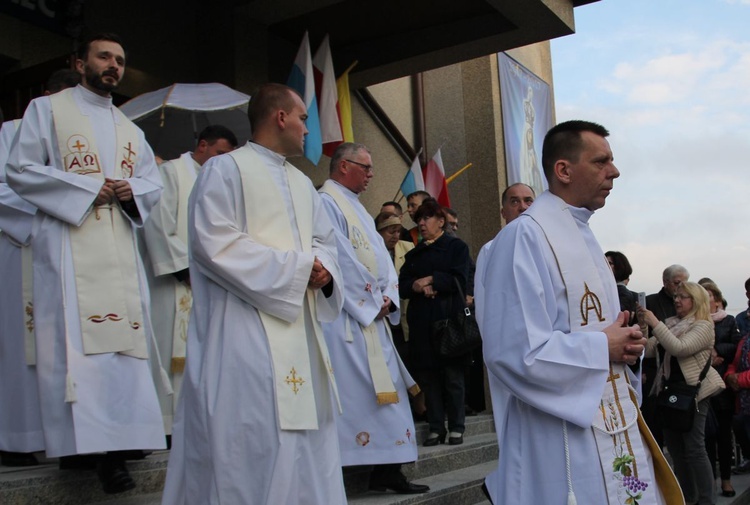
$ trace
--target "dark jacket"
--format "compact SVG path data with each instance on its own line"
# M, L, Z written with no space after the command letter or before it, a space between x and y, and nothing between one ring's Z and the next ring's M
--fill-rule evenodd
M399 291L402 298L410 300L407 312L407 320L409 327L409 351L411 366L414 370L434 369L439 367L442 361L432 347L431 338L431 326L434 321L448 318L452 314L463 310L465 300L459 294L454 278L458 280L461 289L465 295L470 259L468 247L460 238L444 234L429 246L423 242L407 253L399 277ZM414 292L412 288L414 281L427 276L433 276L433 287L437 294L436 298L427 298L420 293Z
M721 365L715 367L723 377L727 368L734 358L737 346L741 338L734 316L728 315L723 319L715 323L715 348L718 355L725 360Z
M663 288L657 293L648 295L646 298L646 308L652 312L659 321L663 322L668 318L676 315L676 311L674 305L674 298L668 295L665 288Z
M736 315L736 321L741 337L744 337L750 335L750 309L748 309Z
M630 290L624 284L617 284L618 295L621 311L629 311L630 317L629 324L636 324L637 317L636 310L638 299L638 294Z
M733 361L741 337L734 316L728 315L723 319L715 323L715 342L714 346L718 355L724 359L724 362L714 367L723 378L728 367ZM727 388L718 395L711 398L712 406L718 410L734 410L735 406L735 393L729 388Z

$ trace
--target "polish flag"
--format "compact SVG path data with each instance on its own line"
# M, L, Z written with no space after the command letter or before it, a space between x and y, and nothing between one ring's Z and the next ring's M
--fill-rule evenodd
M323 146L323 153L330 157L343 140L338 99L337 87L330 48L328 35L327 34L312 59L316 94L318 100L321 135Z
M450 203L445 176L445 171L443 165L440 148L423 169L423 174L425 190L437 200L439 204L445 207L450 207Z

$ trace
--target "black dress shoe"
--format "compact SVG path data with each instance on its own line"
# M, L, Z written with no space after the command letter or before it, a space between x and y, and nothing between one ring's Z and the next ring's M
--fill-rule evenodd
M126 460L142 460L153 453L151 451L135 450L126 450L124 451L118 451L122 458Z
M404 479L402 480L394 480L390 482L370 482L369 489L375 491L385 491L389 489L399 494L419 494L428 492L430 490L429 486L412 483Z
M430 436L423 441L423 446L428 447L436 446L445 442L446 433L441 433L436 436ZM430 433L432 435L435 433Z
M38 461L33 453L24 453L0 451L0 464L9 467L22 467L35 466L39 464Z
M458 435L460 436L452 436L448 438L448 444L451 445L459 445L463 444L463 434Z
M103 491L108 494L114 494L124 492L135 488L136 486L127 469L123 460L119 459L108 458L106 457L98 464L97 472L99 479L102 484Z
M725 497L733 497L736 495L736 491L733 489L728 490L722 489L721 491L721 495Z
M64 456L59 458L59 470L93 470L97 469L98 462L102 459L103 456L99 454L89 454L85 455L78 455Z

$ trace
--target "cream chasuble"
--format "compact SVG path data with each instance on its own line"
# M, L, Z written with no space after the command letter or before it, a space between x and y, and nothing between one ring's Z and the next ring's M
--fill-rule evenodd
M376 320L367 326L360 324L366 343L368 362L378 404L399 403L399 398L388 369L380 342L376 325L385 324L388 332L388 327L385 321ZM349 238L358 259L377 280L378 274L377 259L359 217L333 181L328 179L319 191L328 194L337 204L346 219L349 229ZM349 318L346 318L346 335L347 341L351 342L353 337L349 324ZM415 387L411 383L408 387ZM419 391L417 386L415 394Z
M269 345L273 362L274 378L280 429L286 430L303 430L318 429L316 402L311 380L311 373L304 318L302 314L293 322L288 322L259 310L259 314L269 340ZM281 250L293 250L295 246L290 220L281 195L267 167L252 149L242 149L228 154L235 160L241 177L248 228L247 233L259 243ZM311 252L313 222L309 209L313 206L306 176L286 162L285 165L303 252ZM312 322L318 347L327 371L330 383L338 404L338 393L327 348L319 322L313 317ZM306 303L311 314L316 314L314 293L309 288L306 293Z
M682 503L682 496L674 475L642 419L633 390L627 378L626 365L622 363L610 363L610 373L603 391L601 402L592 423L609 504L640 505L673 504ZM613 279L602 280L591 256L580 252L589 250L565 202L557 198L537 201L543 205L536 207L532 206L526 213L540 225L556 258L567 292L571 330L600 331L615 322L611 315L619 313L610 304L618 298L607 291L606 283L614 285ZM567 423L563 420L563 436L567 439ZM570 483L570 470L568 462L568 478ZM572 485L568 490L572 495Z
M84 350L85 354L93 354L117 352L142 359L148 358L136 263L134 254L135 246L132 228L116 203L94 208L80 227L70 227L70 234ZM54 121L63 168L67 172L98 179L104 182L104 175L94 138L93 126L88 117L79 110L70 89L50 96ZM126 178L131 177L137 154L134 150L138 144L138 134L135 126L123 116L116 124L117 143L119 150L116 160L115 172ZM123 114L114 108L115 114Z
M175 318L173 328L173 341L171 361L171 372L176 373L183 373L184 369L188 326L192 304L192 292L189 286L182 282L174 282L175 296ZM184 154L174 161L178 183L177 221L176 232L178 237L186 244L188 243L188 204L189 196L196 179L195 163L190 152Z

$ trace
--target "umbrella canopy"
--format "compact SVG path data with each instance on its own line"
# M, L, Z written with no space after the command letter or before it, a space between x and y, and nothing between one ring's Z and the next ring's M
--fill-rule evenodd
M128 101L120 107L123 113L143 130L147 140L156 154L165 159L172 159L195 148L199 134L206 126L218 124L226 127L233 131L242 146L250 137L250 126L247 116L247 106L250 96L218 83L194 84L175 83L171 86L141 95Z

